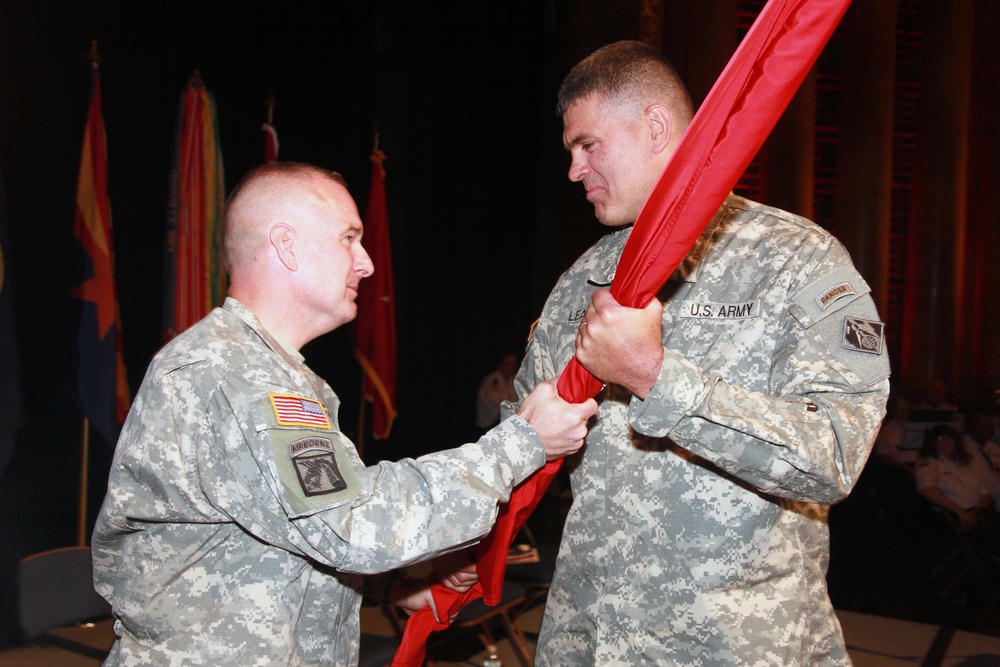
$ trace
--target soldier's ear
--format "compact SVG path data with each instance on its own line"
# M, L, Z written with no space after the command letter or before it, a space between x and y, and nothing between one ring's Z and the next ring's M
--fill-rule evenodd
M269 234L269 241L279 260L289 271L297 271L299 267L298 246L298 236L296 230L286 223L277 223L271 227Z
M644 116L653 152L658 154L665 150L670 143L673 131L671 115L666 107L660 104L652 104L644 110Z

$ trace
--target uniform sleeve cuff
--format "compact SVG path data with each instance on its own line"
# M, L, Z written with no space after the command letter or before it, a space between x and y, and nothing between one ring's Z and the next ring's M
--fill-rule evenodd
M639 432L650 437L661 437L669 433L700 399L705 390L702 369L664 347L663 361L658 377L646 398L642 399L633 396L629 408L629 423Z
M505 420L491 430L488 435L496 440L509 460L514 475L515 485L519 484L545 464L545 452L541 441L534 429L523 417L515 415Z

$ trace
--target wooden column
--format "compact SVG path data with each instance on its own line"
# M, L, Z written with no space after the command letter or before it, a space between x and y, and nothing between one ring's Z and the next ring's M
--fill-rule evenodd
M844 52L840 114L841 120L838 151L837 190L834 232L851 254L856 266L869 283L876 303L884 318L888 299L888 268L892 181L893 119L897 4L880 0L855 0L843 18Z
M966 208L969 89L973 4L968 2L922 2L924 38L916 159L908 248L907 286L902 359L902 379L911 386L924 387L934 380L942 380L954 389L958 388L958 346L966 344L966 332L960 332L967 304L962 304L962 255Z

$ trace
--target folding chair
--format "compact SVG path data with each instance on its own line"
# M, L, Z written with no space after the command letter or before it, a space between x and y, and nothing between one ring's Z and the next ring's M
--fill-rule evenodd
M475 628L484 647L498 644L497 640L490 626L494 619L499 619L521 667L532 667L533 663L527 639L517 618L518 614L522 611L527 600L527 590L525 586L509 580L504 583L501 599L497 606L487 606L480 598L465 606L451 624L451 628Z
M27 640L58 627L110 617L112 607L94 590L92 571L91 551L89 547L69 547L42 552L26 557L19 562L19 620L21 633Z

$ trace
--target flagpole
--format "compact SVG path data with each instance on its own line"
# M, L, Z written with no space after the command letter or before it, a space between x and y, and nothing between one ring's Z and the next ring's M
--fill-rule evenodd
M89 419L83 416L82 423L81 447L80 486L78 508L78 538L77 542L79 546L86 546L87 542L86 537L88 494L89 462Z

